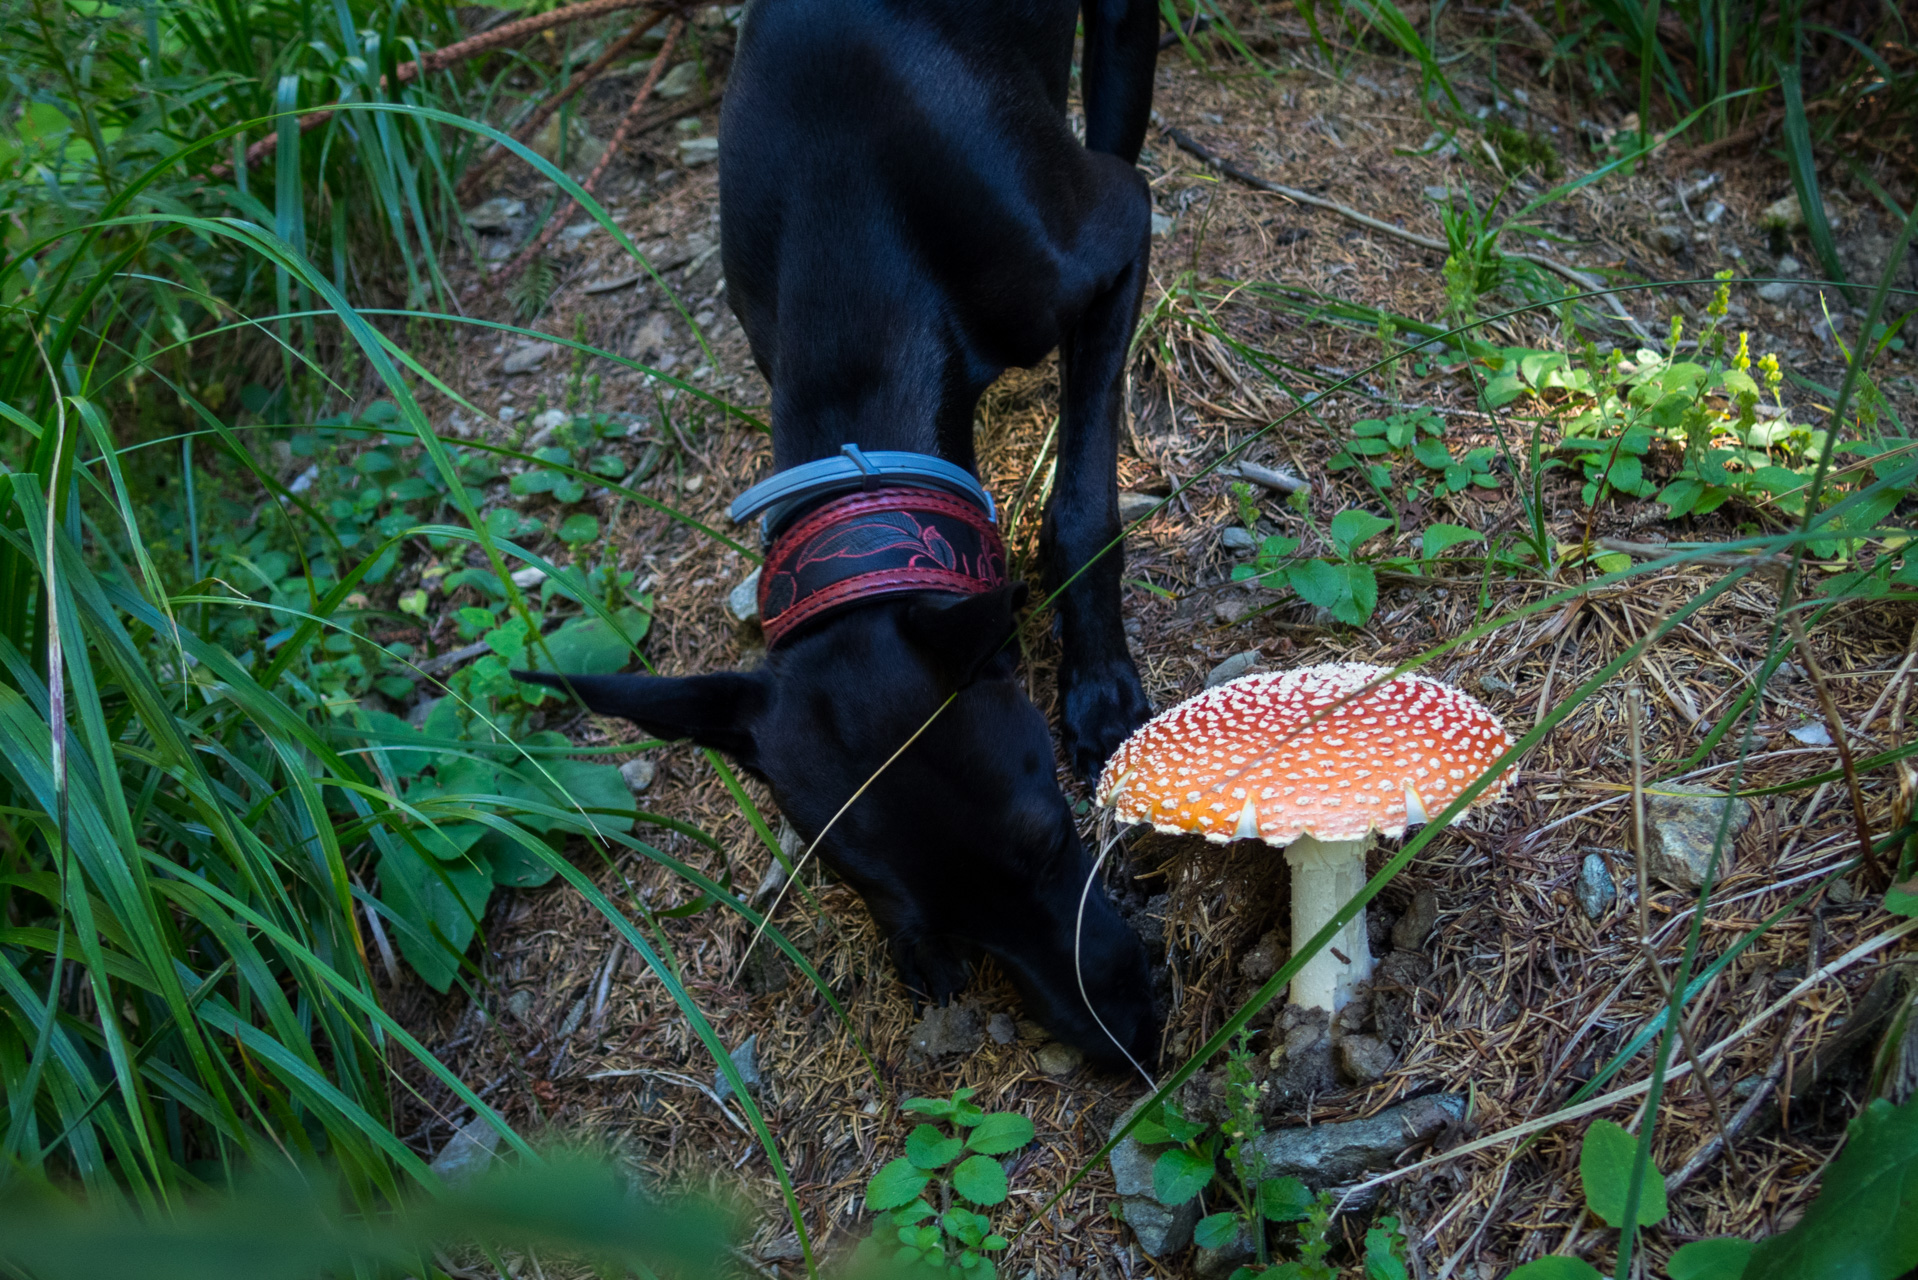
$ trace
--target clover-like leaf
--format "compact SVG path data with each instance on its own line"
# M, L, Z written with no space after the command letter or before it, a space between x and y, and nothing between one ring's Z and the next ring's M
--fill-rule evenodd
M1602 1119L1593 1122L1586 1134L1580 1156L1580 1172L1588 1207L1611 1227L1623 1226L1629 1181L1636 1154L1637 1140L1614 1122ZM1638 1226L1651 1226L1663 1220L1667 1212L1664 1178L1657 1168L1647 1165L1636 1213Z
M1268 1221L1279 1222L1301 1221L1306 1220L1314 1197L1302 1181L1292 1175L1265 1179L1258 1188L1257 1202L1260 1215Z
M988 1156L974 1155L961 1162L952 1172L952 1186L959 1195L977 1205L990 1206L1004 1202L1008 1193L1008 1185L1004 1169L999 1161Z
M907 1205L919 1197L932 1178L917 1168L909 1159L902 1157L889 1162L869 1181L865 1201L868 1210L885 1210Z
M974 1151L991 1155L998 1155L1013 1151L1033 1141L1035 1136L1034 1126L1027 1117L1014 1113L991 1113L983 1116L965 1140L965 1145Z
M906 1144L907 1159L917 1168L924 1170L939 1169L958 1157L964 1151L964 1143L959 1139L948 1136L934 1125L923 1124L916 1127L908 1137Z

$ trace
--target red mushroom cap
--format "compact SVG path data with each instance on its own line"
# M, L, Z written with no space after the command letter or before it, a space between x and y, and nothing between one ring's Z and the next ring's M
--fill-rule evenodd
M1123 743L1102 772L1096 795L1125 821L1148 822L1164 833L1199 833L1215 843L1253 837L1281 847L1307 834L1321 840L1357 840L1376 830L1392 838L1444 809L1484 773L1512 743L1498 719L1472 696L1438 682L1408 673L1389 679L1385 668L1353 662L1246 676L1205 691L1154 718ZM1481 805L1499 798L1513 777L1510 767L1474 801Z

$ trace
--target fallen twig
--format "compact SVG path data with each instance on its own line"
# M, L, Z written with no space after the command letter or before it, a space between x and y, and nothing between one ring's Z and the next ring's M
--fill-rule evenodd
M1206 148L1177 127L1167 126L1164 131L1179 147L1243 184L1305 204L1332 212L1366 227L1441 253L1450 253L1450 246L1443 241L1415 233L1369 216L1342 204L1296 189L1276 184L1245 171ZM1501 250L1504 256L1527 261L1557 273L1578 286L1596 293L1605 290L1602 282L1562 262L1540 255L1521 251L1509 252ZM1615 294L1604 291L1603 296L1613 312L1646 341L1653 341L1652 335L1618 300Z

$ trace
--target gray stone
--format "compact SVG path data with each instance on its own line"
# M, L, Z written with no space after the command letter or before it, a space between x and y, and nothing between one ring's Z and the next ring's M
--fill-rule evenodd
M677 148L681 165L690 169L714 162L718 159L719 149L719 139L715 137L700 137L681 140Z
M762 1083L762 1079L756 1059L757 1033L753 1033L728 1056L748 1091L757 1093ZM723 1071L716 1071L714 1077L714 1090L717 1097L722 1102L733 1094L732 1084L726 1077Z
M1118 496L1119 518L1123 524L1130 524L1146 516L1158 507L1163 498L1151 494L1122 491Z
M514 585L523 591L529 590L543 582L547 576L544 570L536 566L529 566L512 573L510 579Z
M573 1003L558 1029L558 1038L563 1039L569 1037L577 1031L584 1021L588 1006L587 996L581 996Z
M1250 532L1240 526L1231 526L1224 531L1221 541L1225 548L1236 553L1246 553L1256 550L1258 541Z
M1205 687L1210 688L1238 678L1253 670L1264 657L1260 650L1252 649L1233 655L1212 668L1205 679Z
M1153 1195L1153 1167L1157 1157L1171 1145L1147 1146L1128 1135L1116 1144L1109 1158L1125 1221L1132 1230L1141 1250L1158 1259L1178 1253L1190 1243L1192 1231L1200 1215L1197 1198L1175 1208L1161 1205ZM1143 1099L1118 1119L1108 1134L1115 1134L1144 1103Z
M656 779L657 768L653 761L641 755L620 766L621 776L634 794L644 793Z
M742 623L755 621L759 618L758 591L761 571L757 567L730 591L727 602L728 609L736 619Z
M532 991L523 989L512 992L505 1002L505 1011L523 1022L528 1018L534 1003L534 997Z
M971 1053L982 1044L982 1026L975 1010L968 1003L954 1003L949 1005L929 1007L922 1018L909 1035L909 1044L913 1051L930 1058Z
M1767 230L1792 231L1804 227L1805 219L1796 193L1787 195L1767 206L1760 216L1760 226Z
M1151 235L1155 237L1162 237L1169 236L1176 228L1176 218L1155 209L1151 212Z
M699 75L696 63L687 60L672 67L661 79L654 90L657 97L668 98L683 97L698 86Z
M1673 252L1684 246L1690 238L1682 226L1672 223L1653 225L1647 234L1654 245L1667 252Z
M1423 188L1423 194L1427 199L1437 202L1449 201L1451 193L1449 187L1442 185L1428 185Z
M1760 285L1755 292L1762 301L1781 305L1786 304L1793 300L1799 292L1799 286L1792 281L1776 280Z
M1428 888L1420 888L1414 892L1412 901L1405 912L1394 925L1391 935L1393 946L1399 950L1418 951L1438 921L1439 903L1436 892Z
M1714 877L1721 882L1733 869L1733 840L1753 816L1750 803L1704 788L1669 784L1646 796L1647 864L1651 875L1679 889L1694 890L1701 887L1721 822L1729 805L1731 812Z
M500 196L488 200L467 211L465 215L467 223L473 230L502 232L510 230L514 219L521 217L525 212L525 203L521 200Z
M506 353L502 366L503 372L509 375L516 375L531 372L543 365L552 349L549 343L542 341L525 341L517 344Z
M1017 1028L1015 1022L1009 1015L1002 1011L993 1014L988 1022L987 1033L996 1044L1009 1045L1017 1039Z
M1042 1045L1037 1054L1037 1064L1044 1073L1051 1076L1066 1076L1077 1070L1084 1062L1084 1054L1075 1047L1055 1041Z
M455 1132L431 1163L431 1169L447 1183L456 1186L470 1181L485 1170L492 1162L502 1134L484 1116L476 1115Z
M1269 1176L1296 1176L1315 1189L1354 1181L1366 1174L1390 1168L1408 1148L1436 1137L1445 1128L1463 1123L1467 1109L1467 1098L1458 1094L1434 1094L1391 1107L1370 1118L1277 1130L1255 1138L1254 1149L1264 1158Z
M1286 942L1277 929L1266 932L1240 959L1238 965L1239 974L1250 984L1261 985L1273 975L1288 956L1289 952Z
M1391 1067L1396 1059L1396 1054L1389 1044L1377 1036L1360 1034L1340 1037L1336 1042L1337 1059L1342 1072L1355 1083L1364 1084L1381 1078Z
M1793 255L1787 254L1777 259L1776 268L1780 276L1791 277L1797 277L1802 269L1802 264Z
M1579 875L1573 887L1574 896L1589 919L1596 921L1610 910L1617 898L1617 889L1604 858L1596 853L1588 853L1582 861Z

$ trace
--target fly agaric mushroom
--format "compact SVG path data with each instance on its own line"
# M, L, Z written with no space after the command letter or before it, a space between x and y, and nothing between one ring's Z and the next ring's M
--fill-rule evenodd
M1316 934L1366 883L1365 857L1374 831L1395 838L1442 810L1485 773L1512 741L1496 717L1471 696L1433 680L1356 662L1242 677L1203 692L1154 718L1123 743L1102 772L1096 796L1123 820L1149 823L1161 833L1196 833L1213 843L1255 838L1284 849L1292 871L1292 939L1299 946ZM1293 978L1291 1004L1337 1013L1373 968L1362 910ZM1475 798L1480 805L1499 798L1512 779L1510 768Z

